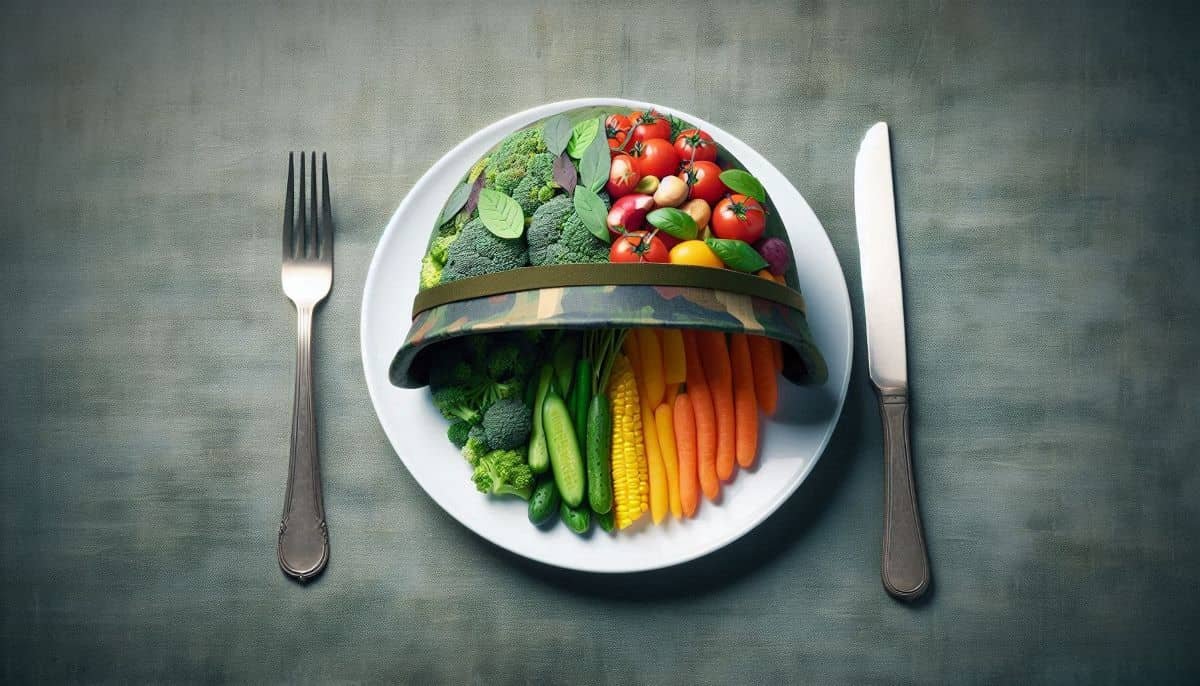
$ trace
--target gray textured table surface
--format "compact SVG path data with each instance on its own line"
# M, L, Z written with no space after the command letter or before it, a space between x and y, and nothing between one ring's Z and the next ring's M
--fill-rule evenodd
M660 683L1122 681L1185 681L1197 678L1198 570L1200 259L1196 10L1138 3L639 3L221 4L153 3L6 4L0 31L2 240L0 258L2 680L154 680ZM863 372L861 330L851 394L833 442L810 479L776 517L733 547L687 567L637 577L595 578L557 572L514 559L459 527L420 491L388 446L368 401L358 355L357 314L367 265L386 219L419 175L458 140L500 116L548 100L595 93L654 99L714 120L765 153L807 195L843 262L860 326L861 302L851 196L853 152L869 123L893 123L914 381L916 463L936 583L928 602L911 610L887 599L878 582L881 493L880 431ZM278 290L278 232L284 152L305 146L330 151L339 233L335 292L318 318L316 377L333 559L321 581L302 589L281 576L272 551L283 491L291 384L293 315Z

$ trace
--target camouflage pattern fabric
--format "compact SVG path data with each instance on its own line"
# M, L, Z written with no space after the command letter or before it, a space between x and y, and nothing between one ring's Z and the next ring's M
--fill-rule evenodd
M390 381L399 387L416 388L427 384L429 365L436 363L438 343L468 335L535 328L580 330L600 328L651 327L710 330L761 335L784 342L784 376L797 384L821 384L826 380L828 367L813 341L803 312L763 299L704 288L664 286L573 286L508 293L445 304L418 314L403 345L397 353L390 368Z

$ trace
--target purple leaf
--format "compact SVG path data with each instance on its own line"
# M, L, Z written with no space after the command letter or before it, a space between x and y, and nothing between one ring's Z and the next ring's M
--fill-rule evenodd
M568 195L572 194L574 190L578 180L576 168L567 153L563 152L555 159L553 167L553 178L556 183L563 188Z
M468 216L474 211L477 206L480 193L485 181L485 174L480 172L472 187L466 203L462 209Z

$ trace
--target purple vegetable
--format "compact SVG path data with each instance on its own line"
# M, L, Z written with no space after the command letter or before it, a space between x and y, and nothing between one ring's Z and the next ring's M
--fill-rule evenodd
M791 265L791 252L787 243L780 238L768 237L758 241L754 246L757 251L768 263L768 268L771 273L776 276L784 274Z

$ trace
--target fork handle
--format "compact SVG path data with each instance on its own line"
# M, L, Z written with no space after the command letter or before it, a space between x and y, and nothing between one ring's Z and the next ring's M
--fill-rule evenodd
M281 569L290 576L300 581L307 581L321 572L328 561L329 549L320 475L312 384L312 364L311 351L313 306L297 306L297 351L293 414L290 445L289 470L283 515L279 530L278 559Z
M889 594L902 601L910 602L922 596L930 584L930 571L914 484L909 431L909 401L906 389L876 387L883 426L885 478L884 524L881 572L882 583Z

